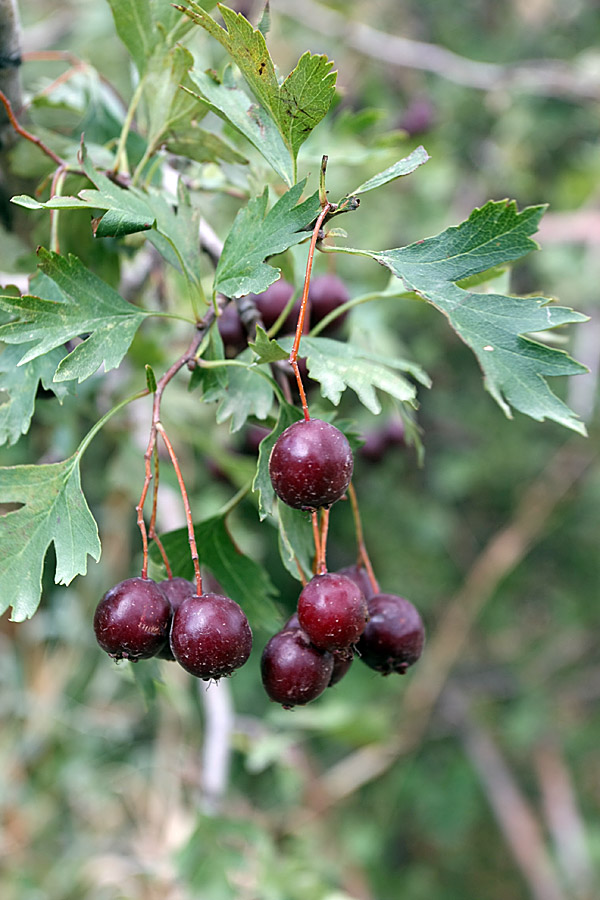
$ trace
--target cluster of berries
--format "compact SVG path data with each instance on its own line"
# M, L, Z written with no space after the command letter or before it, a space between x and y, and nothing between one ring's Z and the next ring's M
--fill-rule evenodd
M374 576L361 566L350 566L338 572L327 573L323 546L315 562L316 574L302 587L296 612L264 648L261 663L262 682L269 697L287 708L308 703L345 676L355 655L381 674L402 673L420 657L424 642L424 628L415 606L399 596L379 592ZM153 656L178 662L189 673L207 681L229 675L247 661L252 648L252 632L244 612L236 602L219 592L200 592L200 572L196 583L175 576L159 583L145 577L129 578L107 592L96 609L93 625L98 643L112 658L135 661ZM281 501L292 508L309 511L314 518L344 496L349 489L353 471L353 455L346 436L332 424L310 417L304 404L305 419L289 426L276 440L269 459L269 473L273 489ZM345 286L335 275L324 275L310 283L309 306L315 324L349 298ZM282 314L293 295L292 287L282 280L254 299L265 326L270 328ZM218 323L225 343L235 344L233 335L226 336L228 324L223 315ZM288 316L291 329L299 314L294 308ZM398 437L385 434L385 441L394 442ZM239 315L231 303L232 315Z
M247 619L241 607L231 599L218 593L207 593L197 597L194 582L176 577L158 583L150 579L135 577L121 582L106 593L98 605L94 617L94 631L99 644L112 658L135 661L156 656L163 659L176 660L188 673L205 680L215 680L230 674L246 662L252 649L252 633Z
M419 658L424 644L424 628L418 612L410 602L396 595L377 593L365 569L357 566L350 566L338 572L317 574L305 585L299 596L297 610L282 629L270 639L262 654L261 669L263 684L269 697L287 708L308 703L342 678L348 670L356 653L369 667L384 674L402 673ZM352 452L347 439L335 426L317 419L308 419L289 426L279 437L272 450L269 467L273 488L281 501L294 508L313 510L330 506L345 494L349 486L353 468Z

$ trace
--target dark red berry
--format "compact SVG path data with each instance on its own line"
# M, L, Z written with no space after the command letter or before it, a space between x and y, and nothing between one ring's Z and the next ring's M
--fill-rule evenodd
M231 301L225 307L218 320L218 329L226 349L230 355L235 355L247 346L247 335L240 319L238 311L235 302Z
M285 280L280 279L272 284L262 294L252 295L257 309L267 330L273 326L286 307L294 292L294 287ZM294 304L282 324L280 330L283 333L295 331L300 307L299 298ZM308 330L308 316L305 316L304 332Z
M283 502L294 508L311 509L326 507L340 499L347 490L353 472L353 460L351 448L344 434L333 425L318 419L311 419L297 422L288 427L278 438L271 452L269 463L269 473L274 490Z
M350 299L348 291L343 281L336 275L331 273L318 276L312 279L309 289L309 298L311 310L311 325L315 325L332 312ZM347 315L346 311L333 320L324 330L322 334L331 333L341 326Z
M331 677L328 686L331 687L338 683L347 673L352 663L354 656L354 651L337 651L333 653L334 664Z
M162 647L167 639L171 613L170 603L160 588L153 580L134 577L121 582L107 592L97 606L94 617L94 629L97 640L102 649L115 659L129 659L133 661L154 656Z
M315 699L326 689L331 678L334 662L331 654L316 648L311 644L307 635L299 627L279 632L270 639L263 652L261 662L261 672L264 688L270 699L281 704L286 708L303 705Z
M160 588L170 602L172 614L176 611L183 601L196 594L196 587L195 583L181 577L174 577L159 583ZM156 654L158 658L173 661L174 657L170 647L170 642L167 640L161 650Z
M312 578L303 589L298 599L298 617L300 625L315 646L328 651L344 650L354 645L364 630L367 619L367 604L362 592L351 579L336 573L326 573Z
M353 581L362 592L367 600L375 593L369 577L367 571L364 567L356 565L351 565L338 570L338 574L343 575Z
M207 680L216 679L230 674L246 662L250 654L252 646L252 634L246 617L239 605L229 598L218 594L208 593L201 596L192 596L182 602L173 617L170 640L171 649L176 660L186 671L199 678Z
M357 653L363 662L375 670L385 675L395 672L402 674L420 658L425 638L423 623L417 610L408 600L392 594L377 594L368 600L369 620L357 647Z

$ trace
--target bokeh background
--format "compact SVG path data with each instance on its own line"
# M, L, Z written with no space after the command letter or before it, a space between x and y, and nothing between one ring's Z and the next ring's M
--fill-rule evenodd
M419 172L365 198L359 214L344 222L350 246L397 247L458 223L487 199L515 198L519 205L549 203L539 237L542 250L519 263L509 277L512 291L545 294L590 315L590 323L553 337L591 370L556 389L588 423L589 439L518 415L510 422L485 391L475 359L433 309L413 301L373 303L357 308L344 327L367 333L382 352L405 355L427 369L434 386L419 391L422 455L401 441L380 439L398 412L387 405L378 420L348 397L341 406L368 441L357 454L356 483L367 542L382 588L408 596L422 612L429 638L424 658L407 676L382 679L357 662L343 682L312 705L289 713L270 704L260 686L259 655L270 632L255 630L255 650L246 668L219 686L199 685L170 663L113 666L94 643L92 613L103 591L140 567L134 508L141 486L149 410L142 403L111 421L87 453L82 478L104 542L101 562L67 588L54 587L48 566L41 609L29 623L0 622L0 880L2 900L441 900L594 900L600 883L600 614L598 416L600 237L600 6L587 0L313 2L272 0L269 45L281 71L288 71L306 48L333 57L339 73L337 106L301 151L301 169L315 173L322 153L329 154L329 186L334 197L423 143L432 158ZM132 71L105 0L23 1L24 51L68 50L87 64L64 84L53 83L70 64L29 56L21 72L31 130L108 141L115 127L107 114L101 75L115 87L114 103L131 96ZM3 464L58 460L69 454L102 411L135 388L144 362L163 372L183 335L167 346L149 329L137 337L128 363L108 376L90 379L61 408L52 396L40 396L31 433L1 453ZM205 517L228 501L255 466L246 433L231 436L183 385L172 386L164 406L198 515ZM233 513L230 527L243 550L265 565L278 589L281 618L293 609L299 589L280 563L274 529L259 525L250 499ZM5 208L0 240L0 270L16 281L34 269L34 246L48 240L48 219ZM112 241L92 243L75 215L61 221L61 243L114 285L122 279L129 252ZM32 191L48 168L34 147L20 143L2 158L4 194ZM223 237L240 203L235 190L222 190L209 163L198 174L203 214ZM354 295L385 287L385 272L367 260L326 257L316 259L316 273L334 269ZM342 503L332 516L330 568L351 564L355 553L351 511ZM165 474L160 506L163 529L183 524L173 481ZM177 287L159 268L142 288L153 303ZM222 66L221 48L196 34L197 51L207 65ZM233 4L257 21L259 3Z

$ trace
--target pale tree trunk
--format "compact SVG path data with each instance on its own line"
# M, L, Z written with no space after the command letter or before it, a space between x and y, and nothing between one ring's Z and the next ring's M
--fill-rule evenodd
M17 4L16 0L0 0L0 88L12 105L14 111L18 116L22 103L21 88L19 74L19 67L21 63L21 31ZM14 133L8 122L4 108L0 106L0 149L4 149L8 144L12 142Z

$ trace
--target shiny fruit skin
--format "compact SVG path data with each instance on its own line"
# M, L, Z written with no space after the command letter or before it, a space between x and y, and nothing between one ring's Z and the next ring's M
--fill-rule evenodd
M364 567L356 565L351 565L337 570L337 574L343 575L353 581L362 592L367 600L374 595L374 590L369 577L367 571Z
M252 646L252 634L247 618L239 605L229 598L218 594L208 593L199 597L194 595L183 601L173 616L170 639L170 646L176 661L187 671L196 677L206 680L216 679L230 674L246 662L250 654Z
M331 676L328 687L332 687L338 683L347 673L352 664L354 657L354 653L351 649L350 651L337 651L332 654L333 655L334 663Z
M134 577L121 582L109 590L100 601L94 615L94 630L99 646L115 659L127 659L134 661L155 656L164 645L168 637L168 632L171 616L171 607L167 598L159 586L153 580Z
M353 464L352 451L346 438L341 431L331 424L318 419L310 419L297 422L288 427L278 438L271 452L269 463L269 472L274 491L282 501L293 508L310 509L328 507L344 495L352 478Z
M314 646L320 649L331 651L346 650L355 645L363 632L368 618L367 603L362 592L352 580L343 575L335 573L327 573L313 577L300 592L298 603L298 617L301 628L306 632Z
M385 675L395 672L402 674L419 659L424 645L425 637L423 624L419 613L409 601L396 595L384 593L371 597L368 602L369 621L357 646L357 655L371 668Z
M276 633L268 642L263 652L261 662L261 674L264 688L270 699L288 709L298 705L305 705L318 697L328 686L333 670L333 657L330 653L319 650L311 644L307 635L298 627Z
M184 600L196 594L196 585L191 581L177 576L158 583L161 589L171 604L172 616ZM170 647L170 643L168 639L157 654L157 658L173 661L174 657Z

